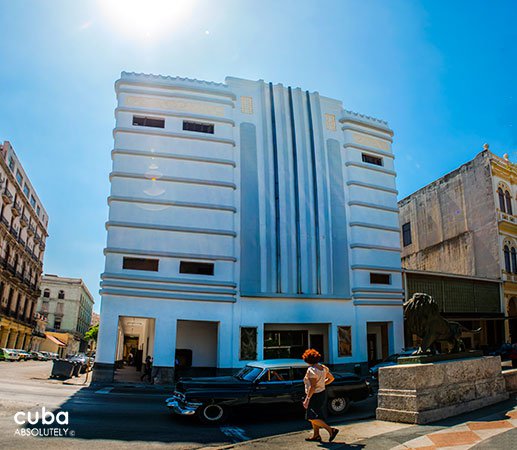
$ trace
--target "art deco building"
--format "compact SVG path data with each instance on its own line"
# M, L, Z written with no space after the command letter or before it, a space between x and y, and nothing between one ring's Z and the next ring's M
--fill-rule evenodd
M10 143L5 141L0 147L0 188L2 199L0 209L0 347L6 348L29 349L35 322L36 303L39 296L39 286L47 235L48 216L37 194Z
M406 292L409 297L413 292L424 291L436 297L445 316L459 321L468 329L482 328L480 333L464 333L463 337L472 347L481 348L497 347L505 341L517 342L517 214L517 165L511 162L505 154L503 158L494 155L485 144L485 149L472 160L417 191L399 202L402 233L402 266L405 271Z
M37 306L37 311L47 318L46 331L66 345L60 351L65 355L86 351L87 342L83 339L90 326L94 301L93 297L82 279L78 278L61 277L50 274L44 274L41 281L41 294Z
M224 84L164 76L124 73L116 83L117 101L112 170L105 271L102 277L101 315L95 379L112 379L115 369L131 350L139 361L152 354L158 381L171 381L174 368L217 369L218 373L241 367L251 360L288 357L299 358L306 347L318 348L329 365L351 368L385 356L403 347L402 295L398 215L392 147L393 132L384 121L346 111L340 101L311 92L278 84L227 77Z

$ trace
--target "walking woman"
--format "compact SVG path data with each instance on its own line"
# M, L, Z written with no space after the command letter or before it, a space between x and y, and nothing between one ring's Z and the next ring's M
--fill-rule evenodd
M313 432L312 436L304 440L309 441L321 442L320 429L323 428L329 433L329 442L333 442L339 431L337 428L332 428L324 421L326 414L326 394L325 390L326 386L334 381L334 378L327 367L320 363L321 355L316 349L307 349L301 357L309 365L304 380L305 390L306 396L303 405L306 410L306 419L312 424Z

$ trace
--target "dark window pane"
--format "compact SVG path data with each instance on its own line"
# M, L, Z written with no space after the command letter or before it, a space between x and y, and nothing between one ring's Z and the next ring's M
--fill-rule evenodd
M411 226L410 222L403 224L402 229L403 241L403 245L406 246L410 245L412 243L411 234Z
M376 165L381 166L383 165L382 158L381 158L366 154L363 153L362 156L362 160L363 162Z
M212 124L201 123L197 122L183 121L183 130L188 131L194 131L203 133L214 134L214 125Z
M158 271L159 260L157 259L133 258L127 257L123 257L123 269L134 270L154 271Z
M180 261L180 273L192 274L207 275L214 275L214 263L203 263L184 261Z
M506 212L505 203L505 199L504 194L501 188L498 188L499 207L502 212Z
M510 195L509 191L507 191L505 192L506 204L506 212L509 214L513 214L512 209L511 195Z
M391 278L390 274L374 273L370 273L370 283L373 284L391 284Z
M142 126L160 128L164 128L165 126L165 120L163 119L137 116L133 116L133 125L138 126Z
M505 266L505 270L507 273L511 273L510 253L508 246L505 246L504 249L504 256Z

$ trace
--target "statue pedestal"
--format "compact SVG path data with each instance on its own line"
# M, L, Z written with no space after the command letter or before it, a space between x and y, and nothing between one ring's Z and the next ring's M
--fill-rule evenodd
M378 405L376 412L376 418L380 420L418 424L425 424L466 412L478 409L507 399L508 395L501 369L501 362L499 357L483 357L423 364L412 364L384 367L379 369L379 382Z

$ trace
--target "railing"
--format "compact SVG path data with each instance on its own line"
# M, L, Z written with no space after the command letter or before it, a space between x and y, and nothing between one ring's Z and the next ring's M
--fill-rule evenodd
M0 220L2 224L3 223L8 229L10 226L9 221L3 216L2 216Z
M517 217L513 216L512 214L508 214L501 211L498 211L498 220L501 221L499 222L504 221L512 223L517 224Z
M19 233L18 229L14 228L16 227L11 226L10 229L11 234L17 238Z
M502 271L503 275L503 279L504 281L517 282L517 274L512 274L514 273L507 272L504 270Z
M21 245L22 243L22 246L25 246L26 242L22 237L21 239L21 234L18 240Z
M30 236L34 235L35 231L34 227L31 223L30 225L29 223L27 232L29 236Z

